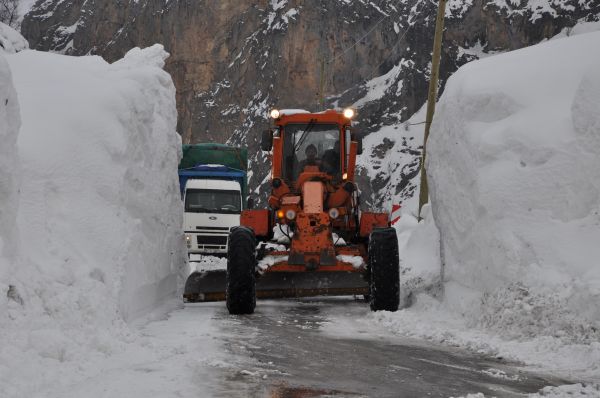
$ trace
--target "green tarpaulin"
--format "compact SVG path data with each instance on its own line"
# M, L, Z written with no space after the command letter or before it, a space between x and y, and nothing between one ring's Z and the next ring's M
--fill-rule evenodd
M247 171L247 149L231 147L223 144L208 143L204 144L183 145L183 156L178 169L184 169L193 167L199 164L205 164L224 165L235 169Z

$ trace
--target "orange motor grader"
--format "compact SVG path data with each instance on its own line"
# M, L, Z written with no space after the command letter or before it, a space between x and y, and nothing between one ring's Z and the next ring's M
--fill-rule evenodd
M390 226L388 213L361 212L359 191L354 180L357 154L361 152L361 143L352 131L353 110L347 109L342 112L332 110L316 113L301 111L271 111L274 128L264 131L261 144L262 150L272 152L271 189L267 209L242 211L240 226L232 229L228 241L227 270L224 275L216 273L201 273L187 279L185 298L189 301L209 301L222 299L224 286L227 308L231 314L249 314L254 312L257 298L272 298L329 295L363 295L369 299L372 310L396 311L399 304L399 263L396 233Z

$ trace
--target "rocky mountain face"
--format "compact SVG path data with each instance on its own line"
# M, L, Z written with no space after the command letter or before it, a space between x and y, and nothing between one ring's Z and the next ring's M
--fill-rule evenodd
M120 58L132 47L162 43L171 54L166 67L176 83L179 116L178 129L185 143L213 141L247 146L251 155L251 188L257 190L268 181L269 160L259 149L260 131L270 126L266 116L270 108L300 108L317 111L327 107L352 105L358 108L357 130L370 138L366 153L359 158L361 187L365 195L365 207L386 208L390 201L404 201L416 191L423 125L411 126L406 121L421 108L426 99L437 2L426 0L257 0L253 1L213 0L39 0L23 20L22 32L34 49L78 55L97 54L110 61ZM455 70L466 62L498 52L512 50L537 43L581 22L600 20L599 0L488 0L448 0L440 87Z

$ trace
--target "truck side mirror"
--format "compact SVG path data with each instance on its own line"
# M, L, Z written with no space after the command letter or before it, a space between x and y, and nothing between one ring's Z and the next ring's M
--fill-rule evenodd
M264 151L271 151L273 143L273 132L271 129L267 130L262 131L261 148Z
M252 208L253 210L254 204L254 198L252 197L248 197L247 202L247 209L251 210Z
M362 137L356 137L357 147L357 155L361 155L363 152L363 146Z

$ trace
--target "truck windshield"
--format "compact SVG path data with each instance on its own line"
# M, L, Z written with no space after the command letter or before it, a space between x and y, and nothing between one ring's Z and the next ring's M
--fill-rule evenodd
M286 125L283 132L284 138L284 163L283 168L284 178L290 181L295 181L306 166L318 166L320 170L332 175L335 179L339 179L341 174L340 161L340 130L338 125L334 124L298 123Z
M241 212L241 196L239 191L231 190L194 189L190 189L186 191L185 200L185 212L192 212L203 213L240 214Z

